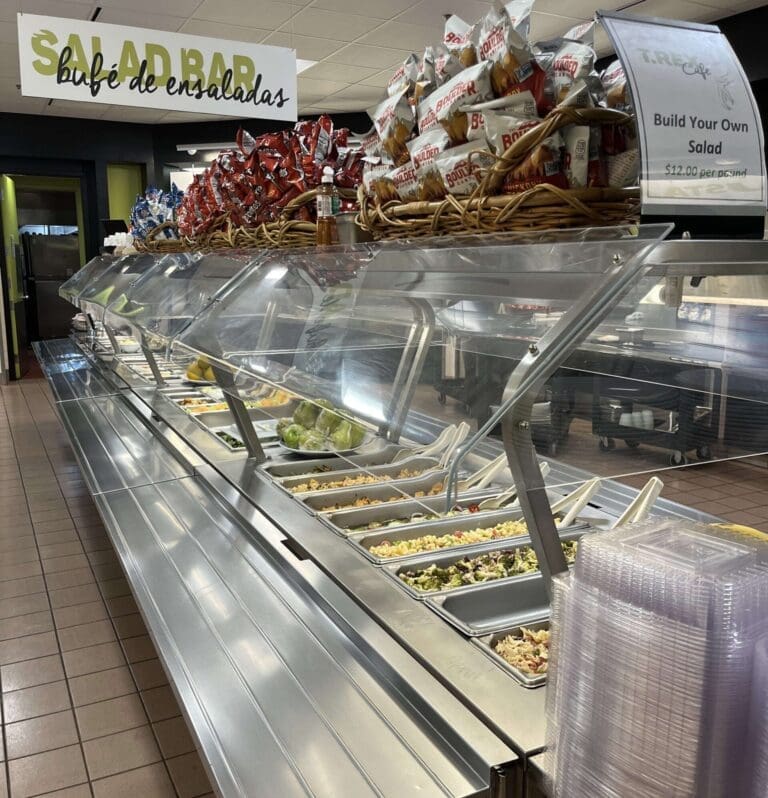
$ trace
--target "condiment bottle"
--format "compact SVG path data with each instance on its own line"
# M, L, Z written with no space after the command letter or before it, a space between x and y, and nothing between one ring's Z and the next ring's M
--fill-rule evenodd
M316 197L317 209L317 225L316 242L318 246L331 245L339 242L336 216L339 212L340 202L338 191L333 182L334 178L333 167L327 166L323 170L322 182Z

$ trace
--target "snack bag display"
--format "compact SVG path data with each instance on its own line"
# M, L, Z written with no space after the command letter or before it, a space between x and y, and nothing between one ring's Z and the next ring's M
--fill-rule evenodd
M419 200L419 182L413 162L409 161L390 172L389 177L400 200L404 202L409 202Z
M434 60L435 78L436 86L441 86L462 72L465 67L462 63L459 58L444 46L440 45L434 48Z
M627 111L631 110L631 104L625 71L620 62L616 60L609 65L601 74L601 79L606 95L606 102L608 107L623 111Z
M566 98L577 81L584 81L594 70L595 53L591 46L575 41L565 40L555 56L552 65L552 72L555 102L560 103Z
M531 118L535 117L537 112L536 103L531 92L525 91L517 94L495 99L484 103L463 107L461 110L467 113L468 121L468 128L467 137L468 141L484 139L486 135L485 126L485 112L508 114Z
M475 38L477 34L477 27L470 25L454 14L446 20L443 42L447 50L457 58L463 67L470 67L477 63L477 55Z
M492 98L488 64L480 63L463 71L423 100L419 107L419 132L423 133L441 126L448 132L453 143L464 143L467 139L468 122L466 112L459 110L463 107Z
M523 136L529 131L539 125L541 120L536 117L532 117L502 114L487 110L484 114L485 137L492 151L497 155L502 155L512 144Z
M418 58L415 54L411 54L406 59L402 65L398 68L390 80L387 86L387 92L390 97L396 96L406 92L409 96L412 95L418 76L420 63Z
M555 133L534 147L519 165L510 170L505 177L502 189L504 193L519 193L540 184L547 183L563 189L568 188L567 178L563 169L563 140L559 133Z
M588 125L574 125L565 127L562 132L565 148L565 160L564 167L569 188L586 188L588 184L589 150L589 137L590 129Z
M440 174L447 191L451 194L460 196L469 195L479 186L484 173L494 164L495 158L486 150L480 150L474 142L458 146L436 156L435 164Z
M405 145L409 139L414 128L415 121L413 109L408 101L405 88L400 93L390 97L368 111L369 115L373 121L382 143L382 149L396 165L400 165L408 159L408 152Z
M435 164L435 160L438 155L451 147L451 139L446 130L441 127L426 132L408 143L408 148L419 182L419 198L423 200L430 200L442 198L446 193L446 189L439 171Z

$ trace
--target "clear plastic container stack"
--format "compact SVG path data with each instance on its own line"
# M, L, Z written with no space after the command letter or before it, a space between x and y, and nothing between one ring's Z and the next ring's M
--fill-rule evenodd
M548 693L548 749L546 767L552 777L554 795L566 797L669 798L673 796L712 798L747 794L749 777L743 765L749 738L749 711L754 653L757 641L768 632L768 542L689 521L652 521L583 539L572 576L556 580L553 598L551 656Z
M755 651L752 686L750 734L750 758L746 767L752 778L749 798L764 798L768 793L768 637L764 637L758 643Z

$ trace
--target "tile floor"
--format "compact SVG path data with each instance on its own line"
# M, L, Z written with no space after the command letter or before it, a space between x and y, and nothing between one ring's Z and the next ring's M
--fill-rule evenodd
M43 796L63 798L148 798L212 796L211 788L193 742L81 475L43 379L36 377L0 389L0 687L2 691L0 757L6 778L0 778L0 798ZM768 476L764 462L753 459L747 462L725 462L657 472L665 482L664 496L700 508L733 521L768 530ZM638 469L637 454L619 447L615 452L599 455L586 427L580 444L577 425L572 443L564 447L561 456L595 472L619 474ZM630 484L640 487L652 474L647 470L665 464L667 454L645 450L642 457L643 475L621 477Z
M58 421L46 383L41 379L28 379L0 389L0 673L2 736L0 743L0 798L43 796L62 798L123 798L189 798L213 794L195 746L76 463L65 434Z

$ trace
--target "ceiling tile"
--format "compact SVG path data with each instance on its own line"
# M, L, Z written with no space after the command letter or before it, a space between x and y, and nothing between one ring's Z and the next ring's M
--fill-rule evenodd
M383 89L387 87L393 74L393 69L389 68L384 70L377 72L371 76L360 81L361 84L369 86L374 86Z
M629 15L649 16L692 21L699 21L712 18L711 10L693 3L686 0L645 0L627 10Z
M441 31L431 26L410 25L400 23L396 21L390 21L362 37L359 42L361 44L396 48L400 49L405 48L415 51L421 51L428 45L435 43L441 39Z
M444 27L444 14L451 10L443 0L422 0L413 4L410 9L398 16L396 21L400 23L422 25L433 27L435 42L441 40ZM490 4L481 0L462 0L462 2L453 7L460 17L472 24L483 17L488 12Z
M356 66L363 66L380 69L393 68L407 58L411 51L407 50L383 47L365 46L357 43L347 46L328 57L328 61Z
M38 115L43 114L48 101L43 98L21 98L8 101L2 99L2 105L0 109L3 113L32 114Z
M281 30L292 33L344 41L353 41L382 23L381 21L353 14L342 14L309 7L302 10L282 26Z
M137 18L147 12L152 13L159 11L168 15L187 18L192 15L200 4L200 0L163 0L159 2L155 0L131 0L126 4L125 0L100 0L95 4L105 9L109 8L124 9L128 5Z
M46 105L44 111L45 115L50 116L62 116L84 118L102 118L109 108L108 104L103 104L83 102L75 102L59 100L55 100L51 105Z
M299 94L301 99L305 96L311 96L320 97L336 93L350 85L346 82L323 80L315 80L299 76L298 81Z
M0 19L12 21L16 21L16 13L21 10L27 13L86 20L90 17L97 3L92 0L20 0L0 0Z
M359 100L347 100L330 97L323 100L322 105L327 111L350 112L364 112L369 105Z
M158 122L168 113L164 110L115 106L110 106L108 113L103 117L114 121L118 121L149 124Z
M9 44L18 43L18 30L16 20L12 22L8 21L0 21L0 44Z
M277 46L296 49L298 58L316 61L320 61L336 52L346 44L342 41L336 41L328 39L296 35L286 32L277 32L269 35L262 43Z
M628 5L628 0L601 0L597 2L593 0L570 0L566 3L561 0L536 0L535 11L581 19L591 19L594 15L595 9L613 10Z
M376 87L366 86L359 84L354 84L328 97L328 99L339 100L353 100L362 102L362 107L366 108L378 102L382 97L382 91Z
M301 77L316 80L327 80L348 82L351 76L358 82L365 78L375 74L377 70L373 68L356 67L353 71L346 65L324 61L310 67L301 73Z
M179 32L222 39L232 41L239 41L251 43L259 43L272 31L217 23L202 20L190 19L181 28Z
M0 77L7 77L16 78L16 82L19 82L20 73L19 67L18 44L8 44L0 48Z
M579 20L573 18L534 12L531 21L531 41L537 41L558 36L563 34L576 24Z
M138 13L124 8L104 8L98 19L99 22L138 27L175 32L185 23L185 18L162 14Z
M388 0L384 2L380 0L314 0L313 7L337 12L345 14L358 14L376 19L391 19L414 5L411 0Z
M259 29L264 28L275 29L285 22L299 10L300 5L296 5L268 0L225 0L204 0L194 14L192 18L219 22L238 26L242 25Z

